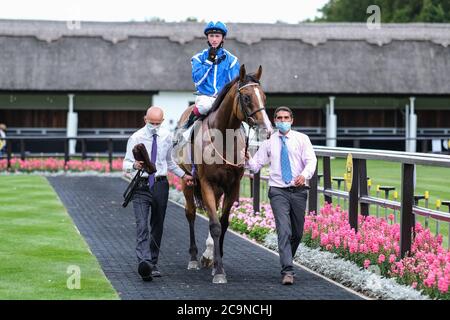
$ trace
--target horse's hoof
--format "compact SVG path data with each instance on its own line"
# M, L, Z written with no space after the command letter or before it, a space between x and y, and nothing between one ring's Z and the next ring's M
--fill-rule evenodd
M216 272L216 268L212 268L212 274L210 275L215 276ZM223 275L226 276L225 270L224 272L223 270Z
M198 261L190 261L188 265L188 270L198 270L200 269Z
M216 284L226 284L227 282L226 275L224 274L216 274L213 278L213 283Z
M201 263L202 267L207 268L209 268L213 266L213 260L205 257L206 256L202 256L201 261Z

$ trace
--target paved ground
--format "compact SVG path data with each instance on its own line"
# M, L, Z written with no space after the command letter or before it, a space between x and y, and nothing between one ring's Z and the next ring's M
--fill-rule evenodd
M312 299L362 299L350 292L300 268L296 268L296 283L292 286L281 286L280 280L278 256L271 253L231 233L226 234L224 253L224 264L229 284L221 285L213 285L210 269L195 271L187 270L189 237L188 232L188 225L182 208L170 202L168 206L160 258L160 267L163 277L155 279L151 282L143 282L139 277L134 253L135 237L135 222L131 204L125 209L121 207L122 193L128 183L119 178L95 177L67 177L60 176L47 178L58 194L76 225L100 263L104 272L122 299L227 299L239 300L268 299L273 300ZM197 243L200 252L204 251L207 232L207 221L198 217L196 221Z

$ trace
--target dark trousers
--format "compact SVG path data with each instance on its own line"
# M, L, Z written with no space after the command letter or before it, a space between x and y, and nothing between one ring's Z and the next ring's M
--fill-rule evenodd
M158 264L158 259L163 231L163 225L168 201L169 185L167 179L163 179L155 182L152 188L149 190L148 184L142 184L136 191L132 199L133 207L136 220L136 229L137 233L136 244L136 252L138 263L146 261L153 265ZM150 212L151 210L151 216L149 221Z
M303 233L304 221L307 196L307 190L303 188L284 188L270 187L269 192L269 198L275 220L278 239L278 244L281 267L281 274L294 274L293 263L293 257L300 243Z

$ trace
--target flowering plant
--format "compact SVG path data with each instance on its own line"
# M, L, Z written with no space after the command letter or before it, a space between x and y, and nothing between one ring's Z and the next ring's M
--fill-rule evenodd
M331 253L346 260L351 261L363 269L374 271L384 277L396 280L400 284L409 286L433 298L450 300L449 284L450 278L450 252L442 247L442 236L433 236L429 229L424 229L419 222L415 224L415 234L410 253L402 259L400 255L400 225L394 222L394 218L392 214L386 219L369 216L365 217L361 215L358 218L358 233L350 227L348 212L341 209L341 207L325 203L317 214L313 212L305 217L303 244L310 248ZM240 198L240 203L235 202L230 213L230 227L235 230L261 242L265 241L267 236L275 233L275 222L270 204L262 203L260 212L253 212L253 198ZM169 179L174 188L181 190L181 186L176 178Z
M320 210L318 215L313 214L305 216L304 236L303 241L310 247L314 248L319 247L323 250L335 253L339 256L352 261L366 269L373 267L383 276L395 278L399 283L409 285L425 293L434 298L445 299L450 299L449 287L450 275L450 252L442 247L442 235L433 236L429 229L424 229L419 222L415 224L415 234L410 253L402 259L400 255L400 225L393 223L393 215L389 216L388 220L371 216L364 217L360 215L358 219L358 232L350 228L348 212L343 210L338 206L334 207L326 203Z
M65 171L76 172L93 171L106 173L110 172L109 162L96 159L97 160L71 160L66 163L63 159L49 158L31 158L24 160L13 158L11 161L11 165L10 172L24 172L28 173L35 172L52 172ZM123 159L118 158L113 160L112 165L112 171L121 171ZM7 171L7 159L2 159L0 162L0 172Z

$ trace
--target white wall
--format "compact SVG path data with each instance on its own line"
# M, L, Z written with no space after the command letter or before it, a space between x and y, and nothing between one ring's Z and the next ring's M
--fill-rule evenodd
M171 130L175 128L178 121L180 117L183 112L195 99L193 92L181 92L161 91L152 97L152 105L161 107L164 111L164 116L165 120L163 125Z

